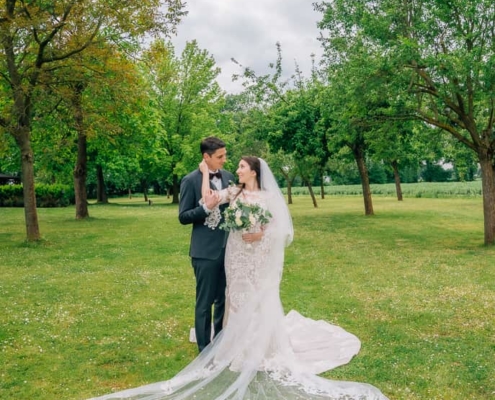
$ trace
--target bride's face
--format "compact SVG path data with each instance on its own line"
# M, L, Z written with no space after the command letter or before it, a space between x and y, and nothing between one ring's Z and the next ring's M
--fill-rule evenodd
M239 163L238 168L236 172L239 178L239 183L244 184L257 181L256 180L256 172L250 168L249 164L246 161L242 160Z

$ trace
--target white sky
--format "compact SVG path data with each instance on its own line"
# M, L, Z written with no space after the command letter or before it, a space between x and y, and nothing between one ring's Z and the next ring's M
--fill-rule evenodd
M277 60L276 41L281 43L284 76L293 75L295 62L297 62L304 75L308 75L311 67L311 53L315 54L317 62L322 54L321 46L317 39L319 35L316 25L322 16L313 10L312 4L313 0L187 0L186 7L189 13L178 27L178 34L172 40L176 49L176 54L180 55L186 42L196 39L200 48L206 49L215 59L222 72L218 79L221 88L231 93L236 93L242 90L240 82L232 82L231 75L243 72L230 58L236 59L243 66L252 68L259 76L270 72L269 64Z

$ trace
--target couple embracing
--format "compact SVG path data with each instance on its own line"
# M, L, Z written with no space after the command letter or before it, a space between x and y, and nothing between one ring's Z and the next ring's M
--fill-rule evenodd
M190 254L196 281L195 331L198 348L201 353L210 342L212 321L215 337L219 334L227 320L227 316L239 309L239 302L248 297L247 290L256 289L259 282L252 280L259 276L262 268L267 262L267 246L273 245L272 241L275 237L273 230L274 224L278 224L281 238L289 244L292 239L292 224L288 209L275 181L265 162L257 157L247 156L241 158L237 171L239 186L230 186L235 177L229 172L221 169L226 160L226 150L224 142L214 136L203 140L201 144L202 161L198 169L183 178L181 185L179 211L179 219L182 224L192 224ZM271 224L253 226L250 231L232 230L229 236L225 230L220 229L226 207L236 199L247 205L255 204L264 209L268 207L267 200L278 203L272 205L269 215L278 214ZM261 176L265 177L264 192L261 192ZM266 197L268 182L270 183L270 198ZM283 256L283 250L278 253Z
M283 269L285 247L291 243L293 235L292 220L284 198L270 169L264 160L250 156L240 158L237 170L239 185L229 185L235 176L221 169L226 160L226 145L218 138L210 137L203 140L200 148L203 158L198 169L183 178L181 185L179 219L182 224L192 224L190 254L196 280L195 334L200 354L172 379L96 398L100 400L118 399L163 400L193 399L210 400L244 399L271 400L321 399L344 400L387 400L378 388L365 383L328 380L317 375L348 362L360 350L360 342L357 337L337 326L307 318L293 310L285 316L280 299L279 290ZM228 228L241 222L241 217L235 213L243 209L262 211L263 218L253 218L251 229L230 229L228 233L220 227ZM234 222L224 220L235 209Z

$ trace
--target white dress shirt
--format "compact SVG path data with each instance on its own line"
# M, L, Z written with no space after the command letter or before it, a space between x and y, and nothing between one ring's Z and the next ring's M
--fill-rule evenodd
M215 189L220 190L222 189L222 183L221 179L215 176L209 181L212 183L213 183ZM207 207L205 203L203 203L203 207L205 211L205 212L209 214L212 210L211 210ZM210 171L209 169L209 173L215 173L219 171Z

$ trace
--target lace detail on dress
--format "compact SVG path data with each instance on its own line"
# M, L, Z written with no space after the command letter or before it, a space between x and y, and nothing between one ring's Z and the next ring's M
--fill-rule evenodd
M222 217L221 212L218 205L214 208L213 208L205 219L204 224L208 227L213 230L216 229L220 222ZM199 202L200 206L204 204L202 198Z
M270 248L269 244L270 240L270 229L263 229L264 233L262 239L251 244L244 242L242 238L243 231L230 231L225 261L227 280L228 284L227 289L227 293L229 308L228 313L237 312L247 299L251 298L260 286L263 275L263 271L267 266L265 261ZM240 199L242 203L257 204L266 209L266 204L260 191L251 192L243 191L235 200ZM250 232L259 232L262 228L258 223Z
M205 219L204 225L208 227L213 230L217 228L220 223L222 219L222 215L220 210L219 205L223 204L227 202L236 195L239 190L239 188L235 186L229 186L228 188L220 190L219 192L221 200L220 204L213 208ZM202 205L204 204L203 199L200 199L199 204Z

